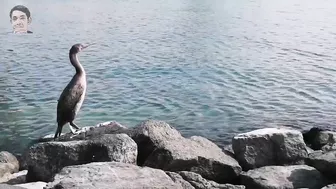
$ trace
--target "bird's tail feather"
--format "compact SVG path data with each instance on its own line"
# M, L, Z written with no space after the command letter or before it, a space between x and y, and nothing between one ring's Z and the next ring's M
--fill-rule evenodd
M58 124L54 137L55 140L58 136L62 135L61 134L63 125L59 123Z

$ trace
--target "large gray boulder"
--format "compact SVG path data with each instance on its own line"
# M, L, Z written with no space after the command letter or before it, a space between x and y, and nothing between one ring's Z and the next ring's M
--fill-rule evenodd
M47 184L46 189L56 189L60 188L65 189L70 189L74 188L79 189L126 189L160 188L171 189L183 189L181 185L173 181L164 171L147 167L141 167L136 165L117 162L97 162L93 163L64 167L59 173L55 175L55 180Z
M47 182L51 181L54 175L64 167L66 166L84 164L92 162L99 162L114 161L135 164L137 156L137 145L127 134L107 134L102 136L98 139L90 140L60 142L45 142L36 144L30 148L26 156L27 159L28 171L26 178L28 182L42 181Z
M285 189L283 188L290 189L304 188L315 189L320 189L328 184L328 182L319 171L312 167L305 165L293 165L289 166L267 166L250 170L246 172L242 172L241 177L241 184L245 185L247 189Z
M330 151L328 152L317 152L309 154L308 158L306 158L306 164L315 168L321 172L323 174L330 179L334 180L336 183L336 151Z
M227 183L232 182L239 177L238 176L241 171L241 167L236 160L222 151L217 145L205 138L197 136L194 136L190 138L185 138L175 129L168 124L162 121L152 120L148 120L143 122L132 130L131 136L138 145L138 165L143 165L168 171L189 171L197 173L207 179L222 183Z
M270 165L284 165L299 164L303 164L305 158L308 154L306 146L303 139L302 133L298 131L290 129L282 128L267 128L263 129L260 129L249 132L236 135L232 140L232 147L234 151L236 159L237 159L245 172L247 170Z
M81 127L77 132L75 135L70 132L66 133L62 133L62 135L55 140L57 141L62 141L64 142L69 141L90 140L98 139L102 137L103 135L108 134L119 134L126 133L128 132L128 128L115 121L108 121L110 122L106 122L100 123L94 126ZM33 146L39 143L46 142L54 142L54 133L47 135L36 140L33 140L29 145L29 146ZM20 170L26 170L28 169L27 165L26 158L28 151L25 151L23 154L18 157L19 158L20 166Z

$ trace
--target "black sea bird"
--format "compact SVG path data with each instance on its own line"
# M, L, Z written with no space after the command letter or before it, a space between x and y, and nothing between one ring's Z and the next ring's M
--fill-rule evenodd
M73 122L78 112L81 107L85 97L87 85L85 69L83 67L79 62L77 54L92 44L86 45L80 44L76 44L71 47L69 52L69 56L71 64L75 67L76 73L68 84L63 91L59 98L57 106L57 124L58 124L56 132L54 136L54 140L61 135L63 126L68 123L72 134L76 133L74 129L78 130L80 128Z

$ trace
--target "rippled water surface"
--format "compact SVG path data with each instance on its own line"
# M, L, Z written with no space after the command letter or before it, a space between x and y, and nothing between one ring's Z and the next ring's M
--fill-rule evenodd
M315 126L331 127L335 123L336 95L336 58L335 54L336 20L336 1L294 0L275 1L261 0L116 0L28 1L22 0L18 1L0 0L0 150L19 152L33 139L56 132L56 112L57 100L65 85L69 82L75 71L68 60L68 51L73 44L94 42L98 44L82 51L79 58L87 73L88 90L85 100L76 120L79 126L88 126L107 121L115 120L131 128L147 118L164 120L174 126L185 136L198 135L205 136L220 145L227 144L235 133L276 125L289 125L298 129L305 129ZM33 19L31 30L35 33L28 35L12 35L8 12L17 3L22 3L30 8ZM70 131L66 125L63 131Z

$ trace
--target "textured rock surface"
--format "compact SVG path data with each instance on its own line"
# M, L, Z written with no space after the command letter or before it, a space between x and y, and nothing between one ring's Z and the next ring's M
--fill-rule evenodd
M303 136L304 140L307 145L308 146L314 150L320 150L320 147L322 146L315 144L315 140L317 136L319 133L319 132L323 131L323 129L316 127L314 127L309 130L302 131Z
M175 129L165 122L153 120L148 120L133 128L131 136L138 145L139 154L138 155L138 164L161 169L167 171L190 171L198 173L204 178L224 183L229 182L233 182L238 176L241 171L241 167L235 159L225 153L216 145L212 142L202 137L195 136L188 139L181 136L181 134Z
M108 122L100 123L95 126L82 127L78 132L78 134L74 135L70 132L66 133L64 133L56 140L61 141L65 141L82 140L97 139L103 135L106 134L117 134L126 133L128 132L128 128L115 121L112 121ZM37 140L36 142L42 142L53 141L54 134L50 134Z
M228 155L234 158L235 158L235 156L234 152L232 148L232 147L231 143L230 145L225 145L223 148L223 152Z
M16 173L10 174L5 177L2 178L4 179L0 182L3 182L7 184L18 184L25 183L26 181L27 170L23 170L21 171Z
M0 189L25 189L25 188L18 186L11 185L7 184L0 184Z
M184 137L174 128L168 124L162 121L150 120L148 120L143 122L142 123L131 130L131 136L137 144L138 146L138 163L139 165L143 165L146 160L151 153L157 148L160 147L159 145L163 146L171 141L175 140L179 140Z
M7 179L11 174L15 172L13 168L13 165L9 163L0 163L0 182L4 182L8 180Z
M127 134L107 134L101 136L99 139L91 140L60 142L51 142L39 143L31 147L27 156L28 173L26 179L30 182L39 181L50 182L55 173L56 173L66 166L83 164L91 162L99 162L113 161L136 164L137 154L137 145Z
M308 153L303 138L302 133L298 131L284 128L266 128L264 129L260 129L245 133L239 134L232 139L232 147L234 151L236 159L237 159L242 167L244 171L251 169L269 165L282 165L299 164L303 163L304 158L307 157Z
M187 181L196 189L245 189L245 186L241 185L223 184L219 184L213 181L212 181L202 178L202 176L196 173L184 171L179 172L179 173L183 179Z
M315 152L314 150L307 146L306 148L308 153L309 154Z
M46 185L48 183L42 182L32 182L30 183L18 184L14 186L17 186L28 189L43 189Z
M332 184L328 185L320 189L336 189L336 184Z
M241 177L241 184L245 185L247 189L285 189L283 188L289 189L304 188L315 189L319 189L327 185L328 183L327 181L319 171L312 167L305 165L292 165L290 166L267 166L259 168L245 172L242 172Z
M90 140L99 139L102 135L107 134L116 134L127 133L128 130L126 126L124 126L119 123L115 121L109 121L111 122L106 122L100 123L95 126L81 127L79 131L78 130L78 134L74 135L70 132L66 133L62 133L62 134L58 139L57 137L57 141L63 141L63 142L67 141L88 140ZM31 141L29 145L30 147L42 142L54 142L54 133L52 133L36 140ZM26 161L29 149L26 151L18 157L20 165L20 170L27 170L28 168L27 163Z
M68 189L72 188L81 189L112 189L134 189L151 188L155 186L156 188L175 189L183 189L181 185L173 181L164 171L156 169L145 167L140 167L132 164L128 164L116 162L96 162L83 165L71 166L63 168L60 173L56 174L55 179L53 182L47 184L47 189L55 189L59 188Z
M8 181L11 177L12 174L18 172L19 170L19 162L16 157L12 154L6 151L1 151L0 154L0 183L2 183Z
M166 171L166 173L174 182L179 184L181 185L183 189L195 189L195 187L194 187L187 181L182 178L182 176L177 173L173 172Z
M24 154L16 154L16 157L19 162L19 171L26 170L28 169L26 162L26 157L24 155L26 154L22 153ZM28 147L26 151L29 149Z
M327 145L330 146L331 146L336 143L336 132L334 131L314 127L307 131L303 132L304 139L308 146L315 150L321 150L323 146Z
M328 131L321 131L321 133L320 131L316 137L315 142L317 146L321 146L321 148L326 145L330 145L331 146L336 143L336 132Z
M0 163L9 163L14 166L12 167L14 168L12 168L14 172L18 172L19 170L19 162L16 157L12 154L6 151L1 151L0 154Z
M336 143L332 144L330 143L325 145L320 149L325 152L332 151L336 151Z
M336 183L336 151L331 151L329 152L317 152L309 154L308 158L306 158L306 164L315 168L321 172L323 174L330 179L335 181Z

